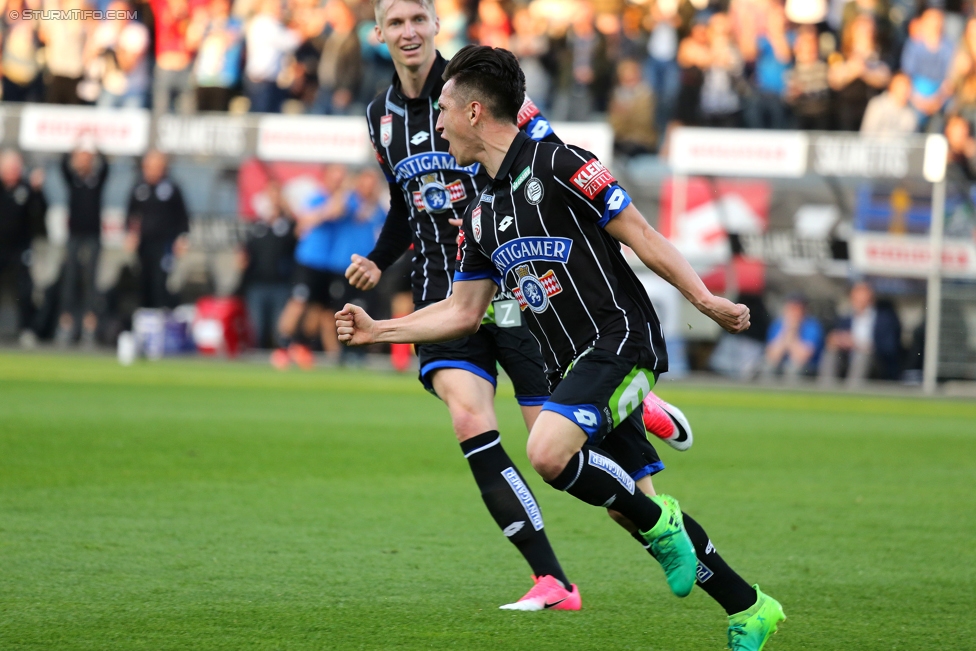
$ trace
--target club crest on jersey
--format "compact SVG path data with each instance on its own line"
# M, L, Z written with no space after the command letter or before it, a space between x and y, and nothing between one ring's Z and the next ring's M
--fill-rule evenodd
M597 158L592 158L586 163L572 176L571 181L575 187L581 191L590 199L594 199L599 192L616 180L608 169Z
M474 208L471 219L472 229L472 234L476 242L480 243L480 241L482 234L481 217L482 211L480 205Z
M566 264L570 256L573 241L569 238L561 237L530 236L517 238L501 245L491 254L491 260L504 275L515 266L522 263L536 261L556 262Z
M418 211L426 211L430 213L442 212L451 208L452 203L465 199L467 195L461 180L456 180L446 185L440 183L434 174L422 176L421 181L422 185L419 191L413 191L413 197L414 205Z
M542 183L538 178L533 177L525 184L524 195L527 202L533 205L537 205L542 201L544 194L544 187Z
M515 269L515 273L518 278L518 286L511 291L523 310L527 307L536 313L542 313L549 307L549 298L562 292L561 286L553 270L548 271L540 277L531 274L529 265L521 265Z
M381 117L380 124L380 142L383 147L389 147L392 141L392 136L393 118L392 114L386 114Z

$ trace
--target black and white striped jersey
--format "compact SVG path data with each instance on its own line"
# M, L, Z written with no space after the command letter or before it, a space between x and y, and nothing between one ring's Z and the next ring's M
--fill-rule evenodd
M515 296L540 347L549 373L565 373L574 359L593 346L633 358L638 365L659 372L667 371L667 357L661 324L642 285L621 254L620 243L604 231L604 226L632 202L628 194L595 155L573 146L534 142L520 131L493 180L481 195L480 201L465 212L455 282L491 278Z
M366 107L370 136L379 163L390 185L391 207L376 247L368 256L383 270L397 260L412 243L414 248L412 270L412 285L415 304L427 303L442 300L450 295L457 250L458 229L447 220L461 217L466 207L477 198L490 180L478 164L462 167L448 152L448 143L434 130L439 114L438 99L444 83L441 77L448 62L438 54L420 96L413 99L401 95L399 79L395 76L392 85ZM518 118L519 127L527 130L533 139L559 142L549 124L532 102L526 99Z

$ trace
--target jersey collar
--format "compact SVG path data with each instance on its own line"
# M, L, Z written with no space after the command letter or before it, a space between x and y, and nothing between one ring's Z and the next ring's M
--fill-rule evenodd
M505 179L508 176L515 161L525 142L529 140L528 136L525 132L520 130L512 143L495 176L495 180Z
M448 63L438 51L434 62L423 87L419 97L414 99L422 100L426 100L432 97L438 99L444 83L442 77L444 71ZM405 103L410 101L415 98L408 98L401 93L402 86L398 74L394 72L392 83L393 88L400 100Z

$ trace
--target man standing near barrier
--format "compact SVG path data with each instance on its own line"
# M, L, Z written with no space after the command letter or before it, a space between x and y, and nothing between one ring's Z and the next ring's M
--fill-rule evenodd
M460 217L468 205L483 200L489 179L477 163L461 167L448 151L448 145L434 128L439 118L437 99L443 86L442 73L448 64L433 47L439 23L430 0L378 0L375 6L378 36L389 47L397 72L392 86L369 105L366 115L378 161L390 184L391 208L376 247L367 257L354 256L346 274L353 286L364 291L375 287L383 272L413 244L413 295L418 309L451 296ZM446 402L457 437L490 513L533 570L536 584L520 601L502 607L519 610L579 609L579 594L566 578L545 534L541 512L530 489L502 446L493 405L498 363L511 377L527 428L531 430L549 393L537 339L528 331L514 295L502 293L486 306L481 330L468 336L419 346L420 378L426 388ZM643 432L622 442L635 464L627 470L638 480L663 468ZM690 429L677 409L651 403L647 409L658 431L683 441L676 446L690 446ZM517 122L531 140L559 142L547 121L529 100L520 104ZM684 426L678 427L664 409L670 409Z
M592 153L570 146L534 142L517 128L517 116L524 94L524 77L513 55L505 50L468 45L446 66L437 125L459 165L481 164L491 179L481 201L466 208L461 233L461 249L452 296L402 319L375 322L360 308L350 305L337 315L339 339L352 346L383 342L439 343L475 333L499 285L513 294L533 333L541 342L552 393L532 427L528 443L528 458L546 482L588 504L612 509L616 519L632 531L661 564L673 594L687 596L696 582L729 613L728 642L733 651L759 651L784 617L780 604L749 585L723 561L700 524L682 512L673 496L656 495L649 475L635 481L626 468L628 450L619 443L643 432L640 406L659 375L667 370L667 356L658 318L638 279L621 254L620 242L631 247L644 264L682 292L700 311L734 334L749 328L749 309L711 294L687 262L670 243L650 227L612 175Z

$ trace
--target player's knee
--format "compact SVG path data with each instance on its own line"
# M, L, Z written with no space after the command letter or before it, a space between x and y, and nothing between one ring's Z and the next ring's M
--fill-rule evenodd
M530 437L527 447L527 455L531 464L538 474L545 480L550 481L558 477L566 465L566 460L561 458L551 449L538 439L534 439Z
M490 430L495 429L485 416L477 411L466 406L451 407L451 412L452 424L457 440L462 442Z

